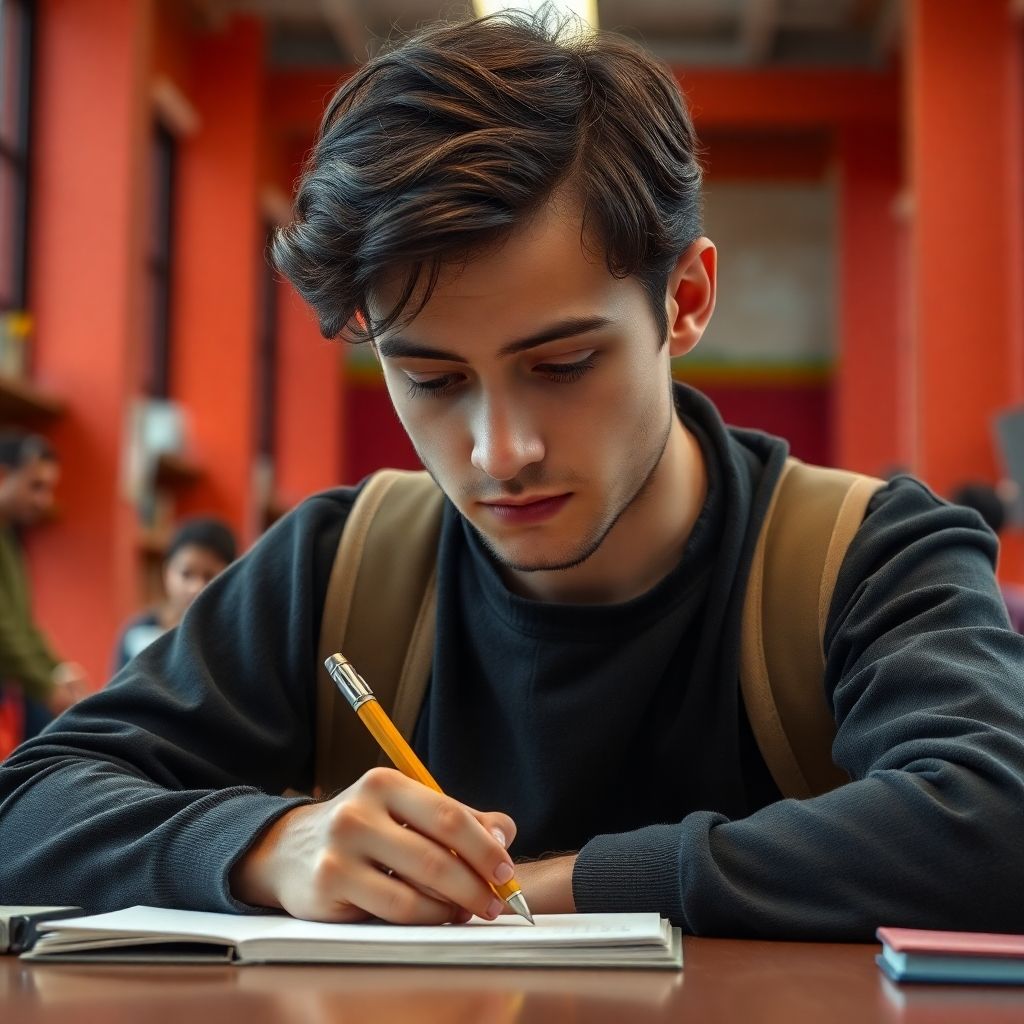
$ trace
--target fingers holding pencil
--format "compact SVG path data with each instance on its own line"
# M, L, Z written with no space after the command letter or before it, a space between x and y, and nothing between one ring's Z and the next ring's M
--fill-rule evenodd
M325 659L324 666L345 699L392 762L404 776L437 793L444 800L436 805L438 819L427 833L434 836L436 828L442 832L456 830L460 813L455 802L447 803L441 788L404 737L395 726L377 700L371 688L342 654L336 653ZM493 891L494 896L512 908L516 914L533 924L534 920L520 886L516 881L510 859L497 864L489 874L485 869L483 876ZM515 826L505 815L504 820L497 823L494 835L507 836L505 825ZM449 848L458 857L458 850L450 843ZM467 807L462 810L472 813Z
M358 921L372 916L396 923L421 924L465 921L470 914L492 919L505 909L490 882L512 864L494 829L514 836L515 824L506 815L478 812L390 769L375 768L330 800L295 807L270 825L238 863L231 877L232 893L245 903L281 908L296 917L327 921Z

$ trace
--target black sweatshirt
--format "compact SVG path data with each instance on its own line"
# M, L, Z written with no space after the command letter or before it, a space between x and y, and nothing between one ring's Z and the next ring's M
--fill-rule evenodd
M572 888L580 911L657 910L693 934L867 941L881 925L1024 931L1024 638L1011 631L992 572L997 543L975 512L947 505L911 477L896 478L875 495L841 569L827 625L824 689L838 725L833 758L855 781L829 794L805 801L780 800L751 735L738 688L739 621L750 552L786 451L784 441L724 426L706 398L678 386L677 408L701 444L709 471L709 494L680 564L648 592L622 605L580 606L538 602L509 593L472 529L448 506L440 541L437 639L431 680L414 743L445 790L475 807L508 811L519 825L514 857L579 850ZM264 826L301 800L278 794L311 785L318 631L328 575L355 489L339 489L308 499L202 593L178 628L146 648L107 688L72 709L0 767L0 903L76 903L96 912L136 904L246 912L228 891L228 870Z

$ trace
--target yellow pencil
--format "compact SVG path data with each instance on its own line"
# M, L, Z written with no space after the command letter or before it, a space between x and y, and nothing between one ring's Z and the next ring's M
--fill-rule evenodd
M340 654L333 654L325 660L325 666L339 689L383 750L394 764L406 777L415 780L439 793L443 791L392 722L377 700L371 689L346 658ZM533 918L519 886L514 877L501 885L489 883L491 889L519 915L532 924Z

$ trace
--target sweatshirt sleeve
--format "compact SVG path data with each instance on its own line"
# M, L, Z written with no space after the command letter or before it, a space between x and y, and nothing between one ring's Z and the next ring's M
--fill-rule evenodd
M268 823L304 799L281 795L286 788L309 789L312 778L317 638L330 568L354 492L338 490L308 500L274 526L253 548L207 587L192 605L180 625L151 644L102 690L74 706L36 738L22 745L0 768L0 902L22 904L71 904L96 913L137 904L221 911L247 911L229 894L228 875L234 862Z
M878 925L989 931L1024 931L1024 881L1020 855L1024 839L1024 638L1011 630L993 572L998 542L974 511L945 504L917 481L900 477L877 494L844 560L827 622L825 690L837 724L832 756L853 781L830 793L807 800L783 799L736 821L710 810L690 814L682 821L591 840L579 855L573 881L579 910L657 910L692 934L813 940L871 941Z

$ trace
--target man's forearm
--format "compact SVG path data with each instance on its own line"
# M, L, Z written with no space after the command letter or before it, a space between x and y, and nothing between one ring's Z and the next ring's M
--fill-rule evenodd
M533 913L574 913L576 909L572 890L572 876L577 854L573 853L540 860L516 863L516 878Z

